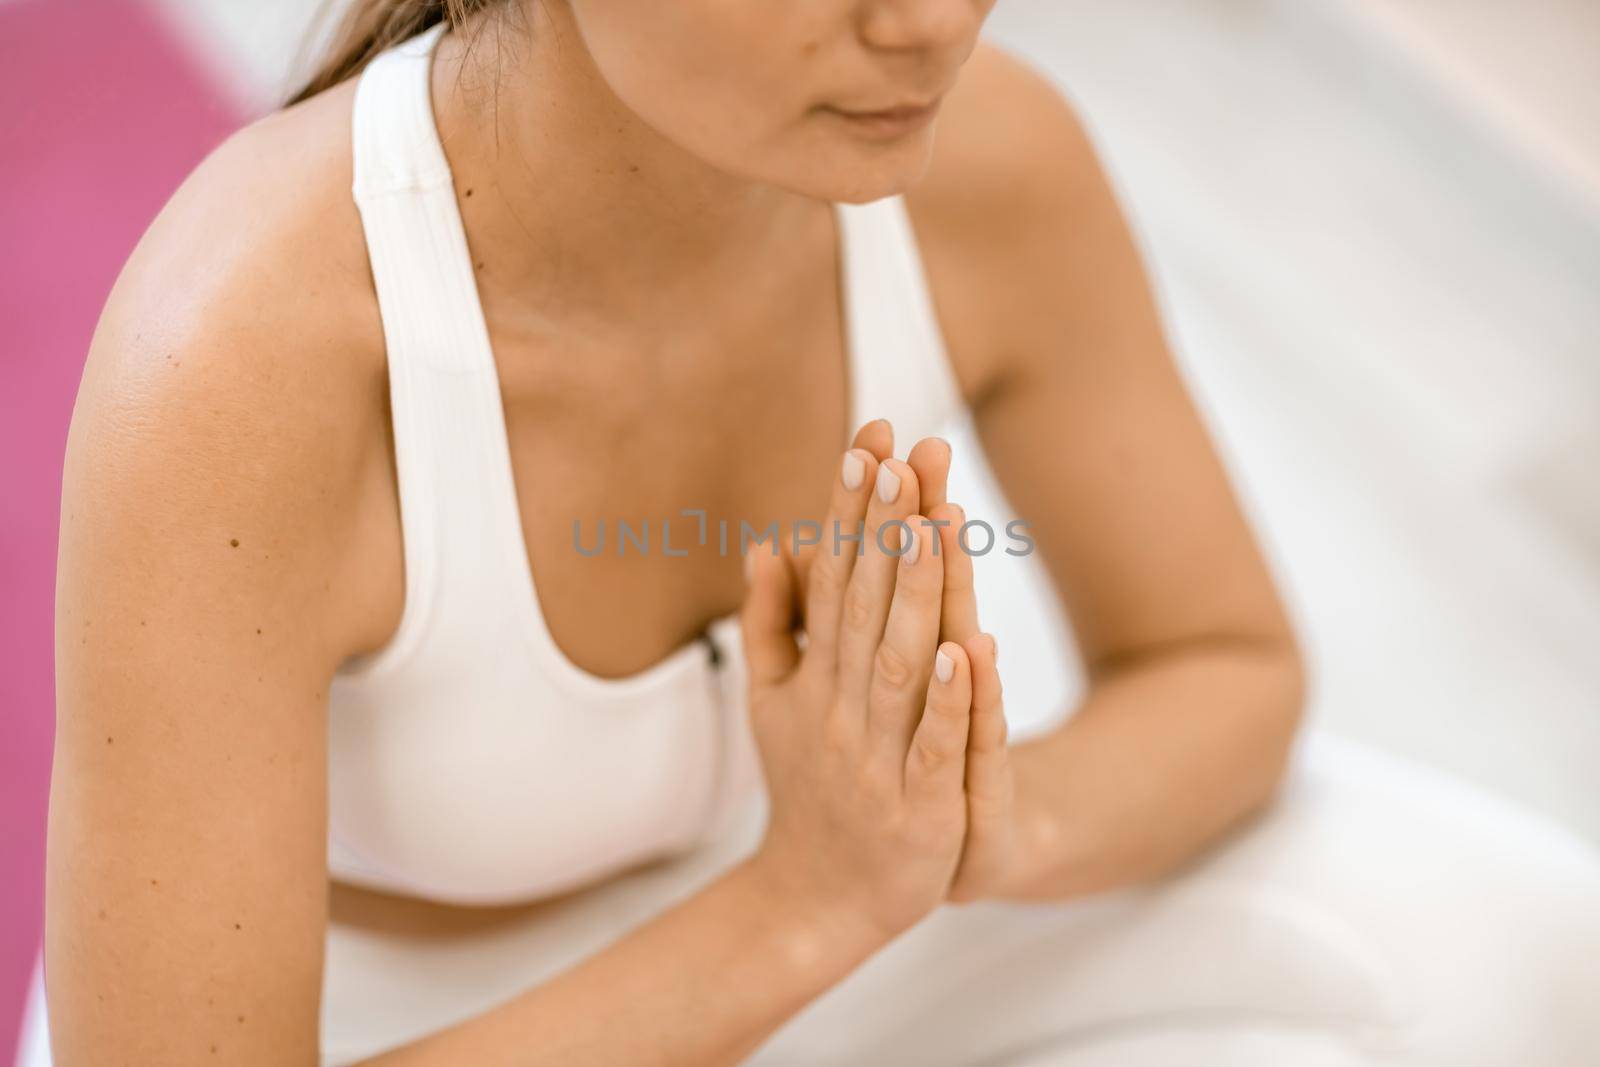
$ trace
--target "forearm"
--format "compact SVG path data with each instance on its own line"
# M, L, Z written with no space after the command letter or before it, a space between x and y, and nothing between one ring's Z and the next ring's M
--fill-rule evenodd
M541 1064L640 1065L718 1065L739 1063L791 1015L853 970L884 943L884 938L847 909L793 901L757 859L741 864L702 891L628 935L574 969L457 1026L371 1060L363 1067L431 1067L436 1064L470 1063L483 1067Z
M1189 645L1099 672L1077 714L1052 733L1014 746L1020 863L1000 895L1024 898L1063 898L1112 889L1158 877L1194 856L1268 801L1281 775L1299 720L1302 697L1301 667L1291 643L1220 642Z

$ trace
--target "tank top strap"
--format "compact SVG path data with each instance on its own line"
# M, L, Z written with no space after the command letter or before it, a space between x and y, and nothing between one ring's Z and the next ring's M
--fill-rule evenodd
M354 196L362 215L377 293L392 361L396 353L442 371L492 372L493 361L450 170L433 120L430 83L431 55L445 28L442 23L374 59L360 78L353 113Z
M355 171L354 184L358 196L450 184L450 170L434 130L431 108L430 70L432 54L446 27L441 23L375 57L362 74L357 90L354 116L353 145Z
M405 603L397 634L384 648L347 666L373 675L419 655L434 659L464 654L486 625L503 624L507 565L498 534L516 506L503 439L503 413L492 350L450 169L432 116L431 57L446 28L441 24L377 56L360 75L352 113L353 194L361 217L385 340L405 569Z
M949 361L910 216L902 196L895 195L864 204L837 204L843 252L843 275L850 346L853 426L877 417L889 418L895 431L896 453L903 456L918 439L945 432L951 421L965 413L965 403Z

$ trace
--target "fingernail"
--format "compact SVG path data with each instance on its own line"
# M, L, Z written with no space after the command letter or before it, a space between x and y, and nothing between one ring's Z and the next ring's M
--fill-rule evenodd
M853 491L859 489L862 484L864 477L865 465L863 460L853 452L847 452L844 456L842 466L842 482L846 489Z
M901 479L885 464L879 467L876 484L877 493L881 501L885 503L893 503L900 491Z
M920 537L908 525L902 528L902 536L908 539L908 543L904 545L904 550L901 555L901 561L903 565L910 566L915 564L920 554Z
M743 558L743 572L747 583L754 579L755 559L753 554L746 554Z
M991 656L997 666L998 660L998 644L993 634L988 634L989 641L991 645Z
M953 677L955 666L954 660L941 650L936 654L935 667L935 672L938 679L941 683L948 683Z

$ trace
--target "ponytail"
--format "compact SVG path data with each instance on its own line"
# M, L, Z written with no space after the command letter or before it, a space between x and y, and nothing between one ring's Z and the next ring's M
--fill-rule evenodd
M325 57L307 84L290 98L289 104L296 104L357 75L374 58L387 49L441 22L456 28L478 12L500 4L505 0L348 0L349 6L333 35Z

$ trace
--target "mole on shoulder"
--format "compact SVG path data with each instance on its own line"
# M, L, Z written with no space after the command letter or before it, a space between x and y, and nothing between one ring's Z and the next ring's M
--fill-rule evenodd
M230 541L230 545L235 548L239 546L240 542L237 538L231 538Z

